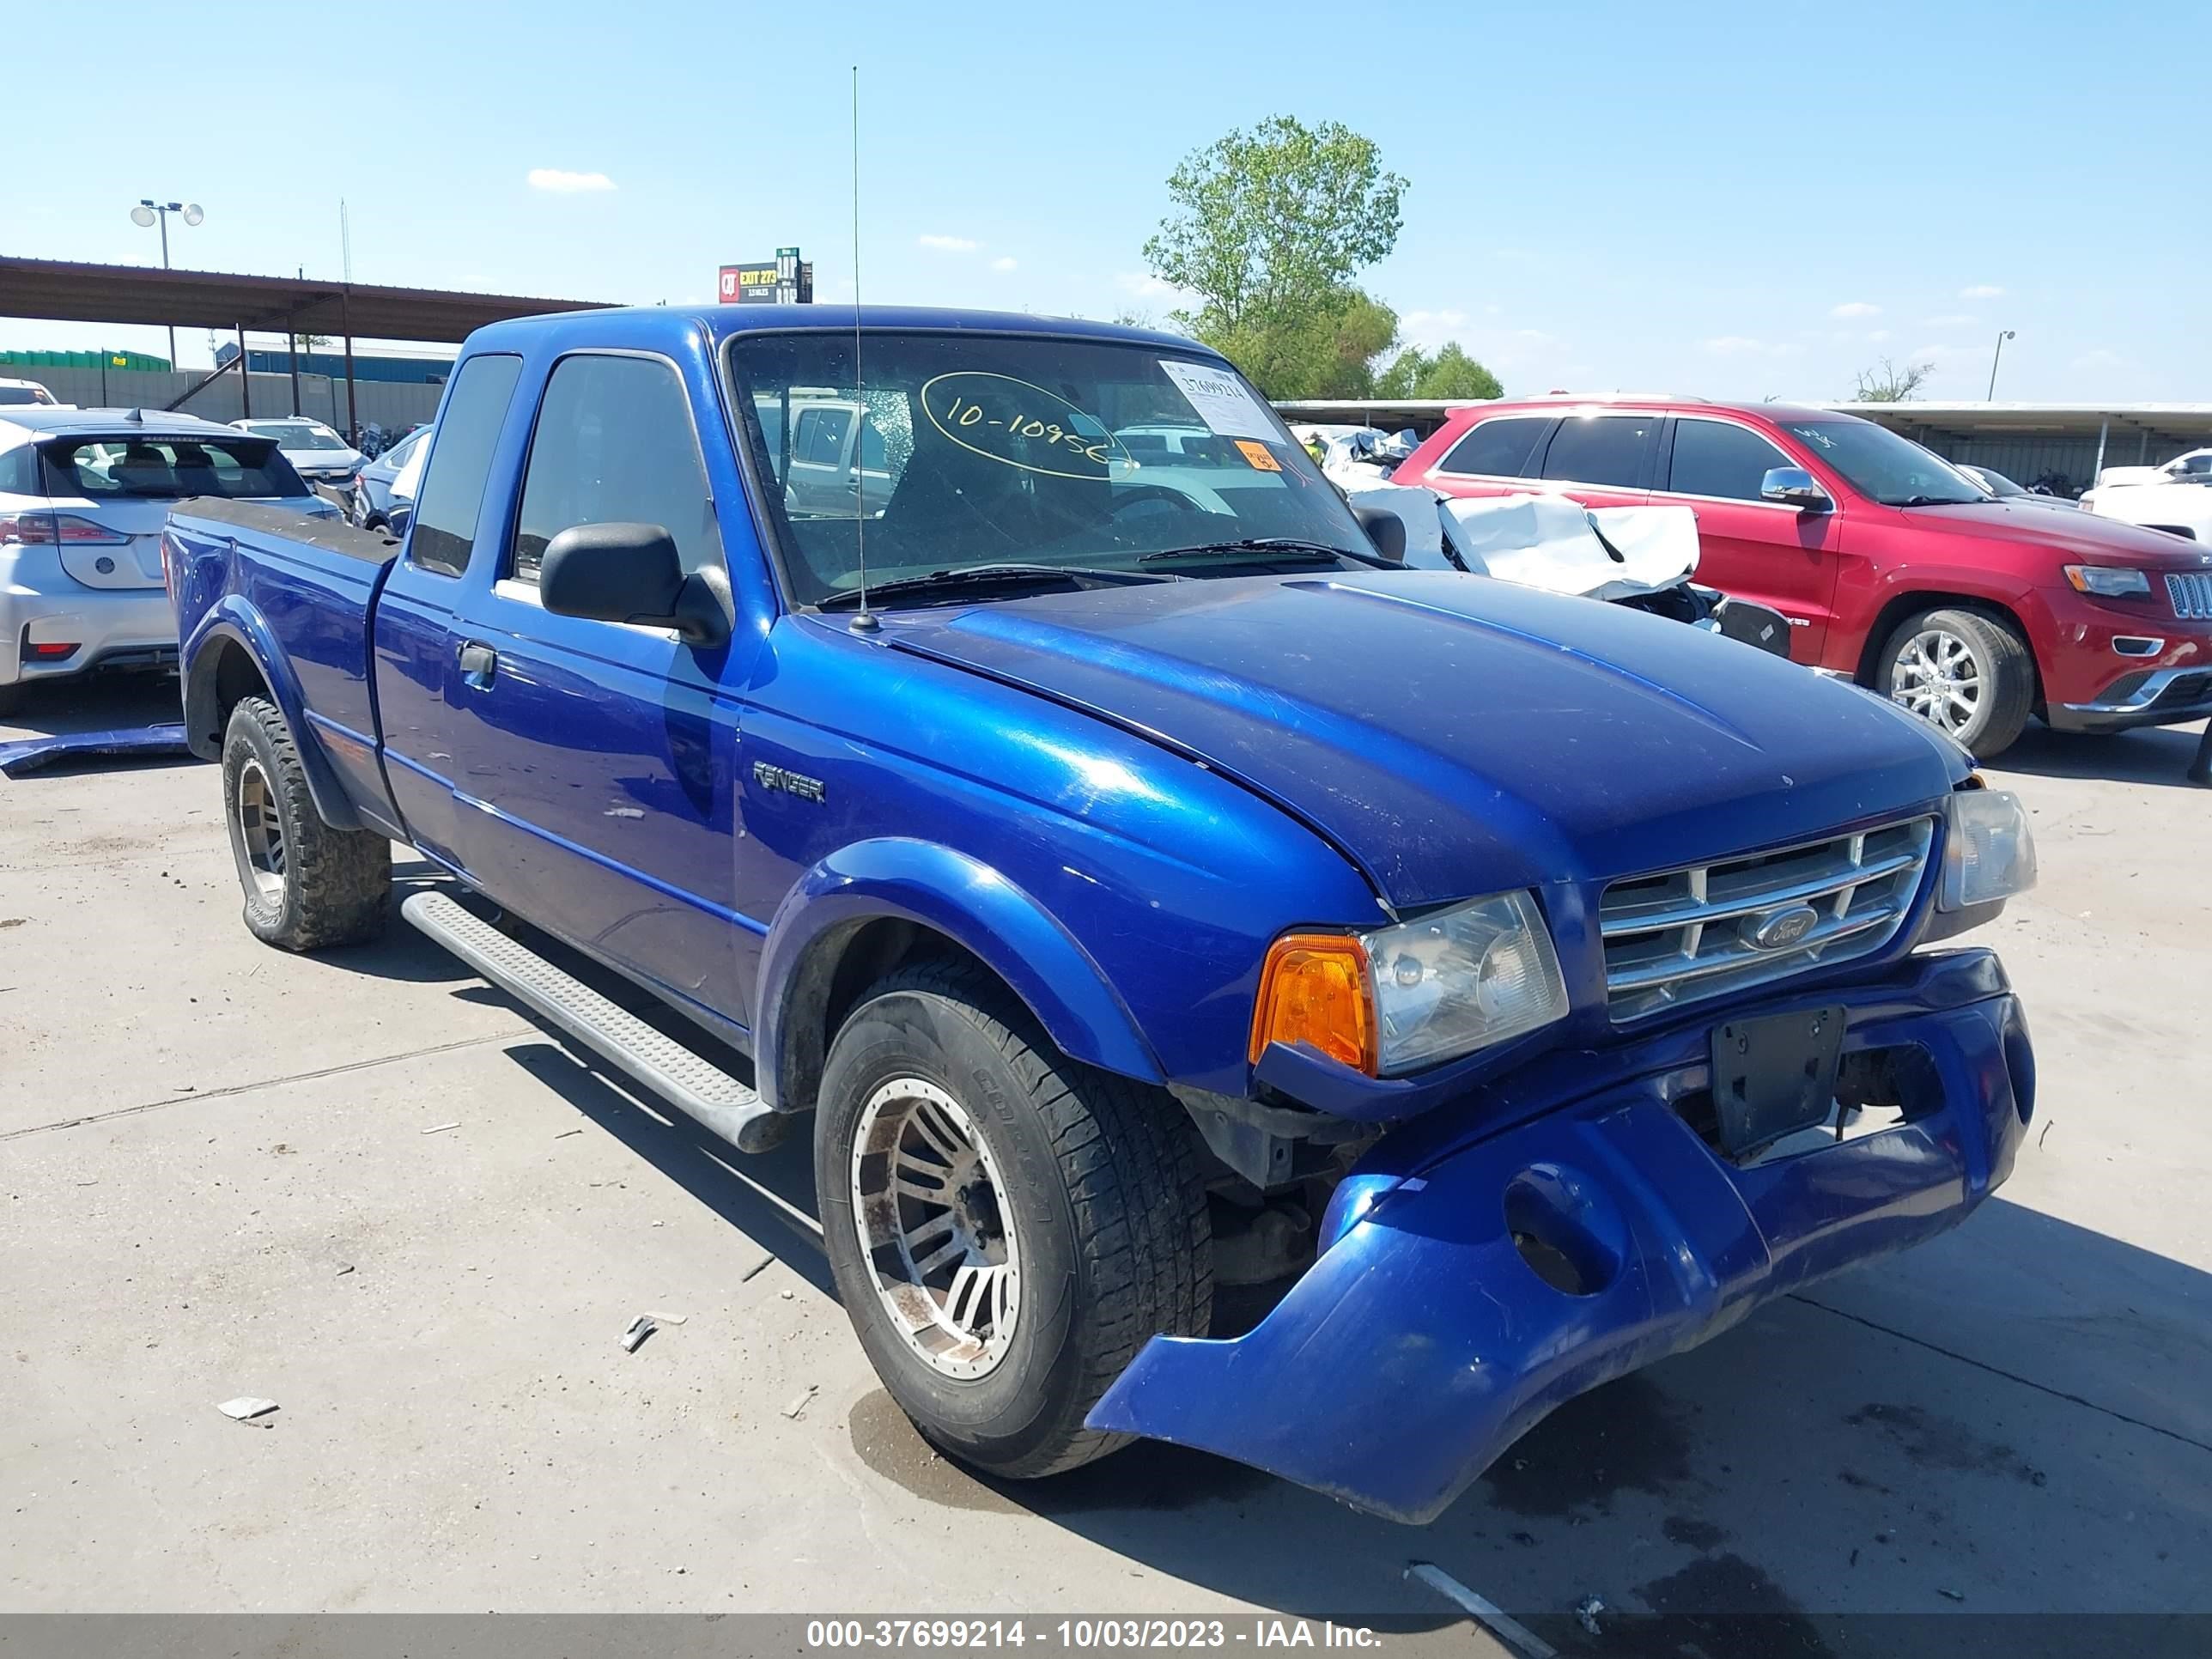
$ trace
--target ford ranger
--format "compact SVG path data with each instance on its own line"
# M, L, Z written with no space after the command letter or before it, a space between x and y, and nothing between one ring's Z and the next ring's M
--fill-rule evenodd
M1734 641L1611 606L1398 563L1231 365L1188 338L1085 323L896 308L737 307L590 312L500 323L473 335L455 366L404 539L231 501L184 502L165 532L191 743L220 768L246 927L280 948L344 946L383 926L394 841L451 874L400 912L547 1023L746 1152L810 1117L820 1219L841 1301L890 1393L935 1444L1000 1476L1049 1475L1145 1436L1212 1449L1402 1520L1431 1518L1525 1429L1568 1397L1717 1333L1772 1297L1955 1224L2007 1176L2034 1102L2024 1018L1990 952L1930 946L1987 919L2033 877L2033 840L2016 799L1982 787L1959 745L1881 700ZM647 1024L495 922L521 917L683 1017Z

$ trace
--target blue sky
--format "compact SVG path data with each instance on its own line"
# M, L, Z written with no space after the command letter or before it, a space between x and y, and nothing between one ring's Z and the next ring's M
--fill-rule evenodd
M151 263L157 240L126 216L142 195L204 203L205 224L170 233L177 264L246 272L337 274L339 197L349 203L356 280L626 301L708 300L717 264L800 244L826 299L851 293L848 71L861 66L864 297L1102 315L1173 308L1146 276L1139 250L1166 207L1164 179L1184 153L1273 112L1341 120L1373 138L1409 185L1397 250L1363 279L1422 343L1457 337L1518 393L1564 386L1832 398L1879 356L1932 362L1929 397L1984 396L1996 331L2010 327L1998 395L2018 398L2212 400L2212 333L2203 321L2212 219L2203 189L2212 8L2004 4L1324 5L656 4L550 0L511 8L453 0L356 8L106 6L94 40L64 5L9 10L9 76L14 164L0 174L0 253ZM161 345L161 331L0 320L0 345ZM243 45L248 90L225 88L231 46ZM179 338L186 363L207 358L198 334Z

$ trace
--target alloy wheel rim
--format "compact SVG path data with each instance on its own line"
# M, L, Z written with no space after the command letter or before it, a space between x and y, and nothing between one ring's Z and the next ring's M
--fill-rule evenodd
M1929 629L1916 633L1899 652L1892 668L1891 697L1909 711L1954 734L1966 727L1978 712L1983 690L1981 666L1969 643L1948 629Z
M285 888L288 850L280 813L268 777L258 761L248 759L240 769L235 811L249 879L257 897L281 901Z
M850 1176L854 1227L878 1299L906 1345L932 1369L948 1376L970 1381L988 1374L1006 1357L1018 1322L1021 1285L1018 1239L994 1156L974 1121L945 1090L920 1077L901 1076L878 1086L862 1109L854 1140Z

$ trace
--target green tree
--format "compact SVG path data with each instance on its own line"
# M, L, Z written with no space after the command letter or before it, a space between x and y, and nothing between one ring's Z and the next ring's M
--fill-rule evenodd
M1396 316L1392 310L1358 289L1344 289L1297 315L1198 335L1238 364L1259 388L1271 398L1363 398L1373 395L1373 362L1390 349L1396 338Z
M1477 400L1493 399L1502 396L1502 386L1494 374L1470 356L1455 342L1448 342L1431 356L1413 347L1401 353L1376 380L1374 396L1386 398Z
M1294 118L1277 115L1185 158L1167 181L1173 207L1143 250L1153 273L1195 297L1195 308L1176 314L1176 324L1228 355L1272 398L1360 395L1371 381L1371 362L1395 341L1395 316L1353 285L1357 273L1389 254L1400 228L1404 179L1383 170L1374 143L1334 121L1309 127Z

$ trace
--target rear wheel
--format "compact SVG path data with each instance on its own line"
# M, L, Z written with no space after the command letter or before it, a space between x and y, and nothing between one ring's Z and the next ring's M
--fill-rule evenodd
M1084 1416L1153 1334L1204 1334L1212 1315L1211 1237L1193 1130L1173 1099L1061 1057L1018 1003L981 972L933 963L897 972L866 994L831 1045L817 1109L816 1170L827 1249L842 1304L885 1388L927 1437L954 1456L1003 1477L1036 1477L1069 1468L1115 1449L1126 1438L1084 1429Z
M390 884L390 842L373 831L339 830L325 823L315 808L293 736L280 710L263 698L241 699L227 725L222 759L225 806L234 858L244 894L244 921L257 938L283 949L306 951L368 940L383 932Z
M1892 635L1878 667L1879 686L1903 708L1948 732L1979 759L1990 759L2014 744L2023 729L2034 703L2034 661L2027 642L2009 622L1978 612L1948 608L1928 611L1906 619Z

